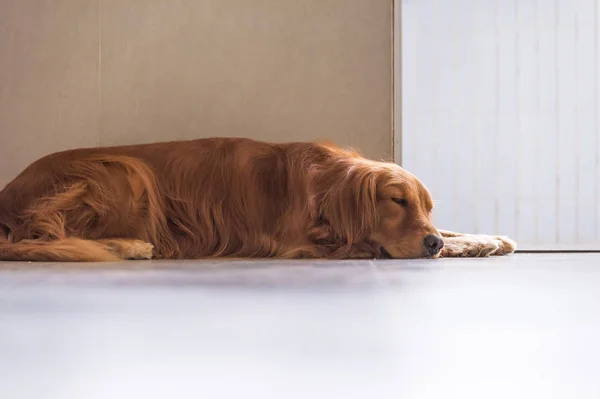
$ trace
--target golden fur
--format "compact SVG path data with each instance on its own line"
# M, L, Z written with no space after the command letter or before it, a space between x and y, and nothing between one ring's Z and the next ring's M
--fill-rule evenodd
M480 238L476 249L465 236L436 230L431 221L432 200L429 192L418 179L395 164L368 160L351 151L341 149L329 144L303 143L273 144L238 138L212 138L207 139L106 148L79 149L52 154L34 162L0 192L0 260L59 261L111 261L125 259L188 259L210 257L347 258L413 258L440 255L438 250L428 252L423 243L424 237L444 235L447 245L441 256L477 256L512 252L515 243L498 237Z

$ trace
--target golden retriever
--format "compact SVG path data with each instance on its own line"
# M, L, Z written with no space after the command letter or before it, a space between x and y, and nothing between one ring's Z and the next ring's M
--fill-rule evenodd
M273 144L240 138L211 138L206 139L104 148L77 149L53 154L34 162L0 192L0 260L55 261L114 261L128 259L193 259L211 257L323 258L332 259L367 258L423 258L501 255L515 251L515 243L506 237L465 235L437 230L431 222L433 203L430 193L416 177L393 163L371 161L354 152L328 144L312 143Z

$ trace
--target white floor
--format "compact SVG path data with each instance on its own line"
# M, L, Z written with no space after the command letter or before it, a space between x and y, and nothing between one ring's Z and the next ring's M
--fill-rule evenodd
M600 254L519 254L505 258L425 261L287 262L160 262L116 264L111 271L94 266L88 270L66 265L0 263L0 399L230 398L402 398L600 398Z

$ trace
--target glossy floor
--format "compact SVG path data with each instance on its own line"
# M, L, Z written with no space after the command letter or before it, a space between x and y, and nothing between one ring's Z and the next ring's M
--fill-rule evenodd
M501 258L452 260L315 262L286 261L188 262L136 262L108 265L73 265L0 263L0 397L21 399L170 398L397 398L600 398L600 254L519 254Z

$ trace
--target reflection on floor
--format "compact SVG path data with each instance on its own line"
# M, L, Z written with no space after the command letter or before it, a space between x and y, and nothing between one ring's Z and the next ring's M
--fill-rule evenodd
M172 398L395 398L600 398L600 254L519 254L502 258L453 260L310 262L297 261L167 262L136 262L108 265L72 265L0 263L0 397L21 399Z

